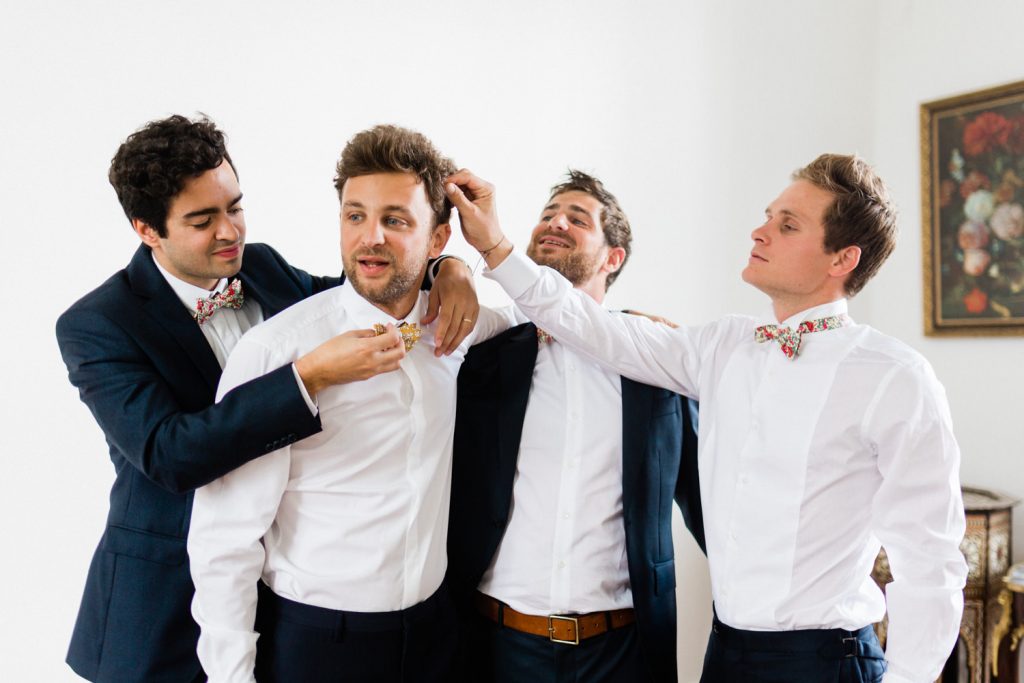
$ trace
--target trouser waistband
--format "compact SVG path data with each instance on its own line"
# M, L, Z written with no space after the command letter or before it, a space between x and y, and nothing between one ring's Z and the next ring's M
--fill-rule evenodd
M260 581L259 588L259 607L264 616L323 629L364 631L373 632L399 630L412 622L419 622L436 617L446 608L449 600L446 587L443 583L434 594L422 602L402 610L386 612L362 612L338 610L300 603L278 595Z
M715 616L713 620L712 630L727 647L752 651L802 653L816 653L823 656L841 658L867 655L864 649L865 642L873 642L873 628L869 625L857 630L831 629L815 629L784 631L752 631L733 628L723 623Z

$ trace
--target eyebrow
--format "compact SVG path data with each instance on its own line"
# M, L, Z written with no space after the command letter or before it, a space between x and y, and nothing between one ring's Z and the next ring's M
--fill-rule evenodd
M188 213L183 216L183 219L188 219L206 215L215 214L219 212L219 209L215 207L206 207L208 208L199 209ZM240 194L232 200L228 206L230 207L234 206L240 202L244 194Z
M793 218L798 220L802 220L802 217L798 214L788 209L780 209L777 213L781 215ZM772 215L773 213L770 206L765 208L765 215Z
M395 204L383 206L382 210L386 212L399 212L408 215L414 215L406 206ZM352 200L346 200L342 206L352 208L365 209L366 207L360 202Z
M571 211L582 214L588 218L590 218L589 212L581 206L573 204L569 204L567 208ZM552 202L545 207L544 211L560 208L560 204L556 202Z

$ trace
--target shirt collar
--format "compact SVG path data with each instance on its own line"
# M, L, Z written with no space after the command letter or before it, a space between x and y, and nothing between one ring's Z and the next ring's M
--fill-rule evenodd
M197 300L208 297L215 293L220 293L225 289L228 283L228 278L221 278L212 290L207 290L184 281L165 270L151 253L152 260L158 270L168 283L177 296L189 310L195 310Z
M782 322L778 322L772 310L765 311L758 319L758 324L776 324L781 327L786 326L794 329L802 322L806 320L813 320L831 316L844 315L849 319L848 310L848 301L845 297L837 300L809 308L799 312L789 317ZM848 324L852 324L852 318Z
M426 292L420 291L415 303L408 315L401 319L396 319L361 296L353 287L349 278L337 288L347 316L349 316L357 329L367 329L372 328L374 324L383 324L392 323L398 325L403 322L418 323L423 316L426 306Z
M784 320L781 324L794 329L802 322L809 320L813 320L833 316L848 315L848 301L845 297L837 300L816 306L797 313Z

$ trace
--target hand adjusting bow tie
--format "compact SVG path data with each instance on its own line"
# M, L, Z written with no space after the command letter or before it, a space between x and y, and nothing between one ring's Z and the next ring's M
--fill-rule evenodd
M403 340L406 352L410 352L421 336L421 331L416 323L407 323L403 322L396 326ZM377 336L384 334L386 331L386 325L377 323L372 326Z
M217 310L226 307L240 309L244 302L244 298L242 290L242 283L236 278L228 284L224 291L207 298L197 298L195 309L192 313L193 318L202 326Z
M800 351L803 334L840 328L846 324L846 317L842 315L836 315L800 323L795 330L787 326L782 326L771 324L760 326L755 329L755 342L760 343L774 340L778 342L782 351L790 360L794 360Z

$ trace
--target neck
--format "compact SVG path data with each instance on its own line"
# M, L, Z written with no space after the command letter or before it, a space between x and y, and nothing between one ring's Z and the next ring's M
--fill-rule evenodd
M209 279L205 279L183 273L176 269L166 258L162 250L157 250L153 249L152 252L155 259L166 272L179 280L208 291L212 291L221 278Z
M777 321L781 323L790 317L802 311L821 305L834 302L844 298L844 293L839 293L823 294L816 297L812 297L795 299L774 297L772 299L773 310Z
M403 320L407 317L414 307L419 297L419 290L411 290L408 294L403 296L400 300L389 304L384 304L372 302L375 307L397 320Z

